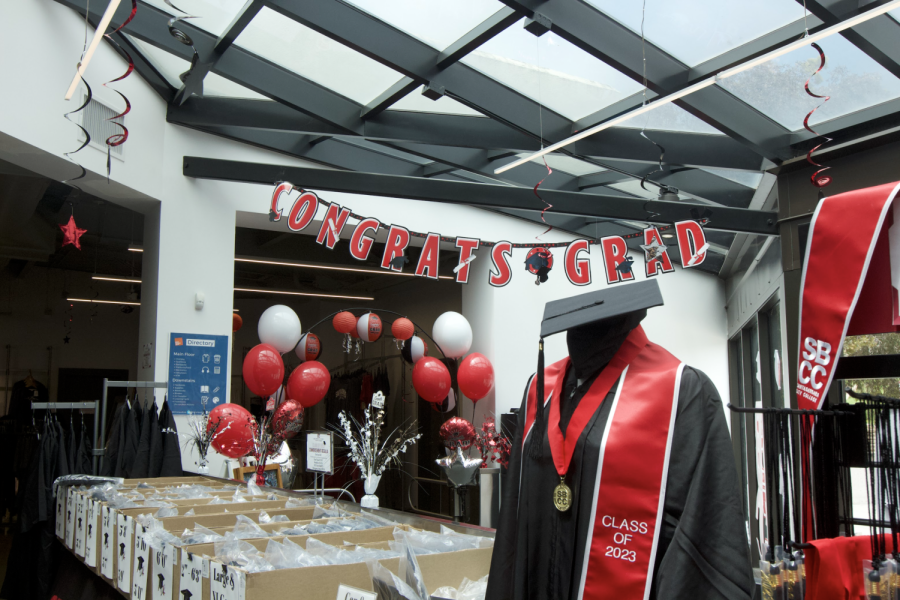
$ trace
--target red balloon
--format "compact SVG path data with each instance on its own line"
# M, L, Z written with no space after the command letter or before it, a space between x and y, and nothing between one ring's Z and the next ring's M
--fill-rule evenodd
M275 393L282 384L285 372L284 364L280 354L273 346L266 344L261 344L252 348L245 357L242 370L244 381L249 389L255 394L265 398Z
M333 327L340 333L345 334L353 332L355 333L357 324L357 319L350 311L342 311L333 317Z
M226 403L215 408L210 412L207 425L207 431L215 430L215 436L210 445L218 452L226 457L235 459L245 456L254 450L254 441L258 426L252 415L242 406L230 403Z
M409 340L415 332L415 328L412 322L408 318L402 317L393 322L391 329L393 335L396 339L403 340Z
M472 353L462 360L458 369L457 378L460 391L475 402L485 397L490 391L494 384L494 371L491 363L486 357L479 353Z
M322 400L327 393L330 385L330 374L323 364L317 361L308 361L301 364L291 373L287 384L288 396L298 402L305 408L313 406Z
M448 394L451 387L451 377L448 369L441 361L432 357L423 357L415 363L412 375L413 385L418 395L427 401L434 403L441 402Z
M452 417L440 427L439 434L446 447L452 450L458 444L463 450L467 450L472 444L476 437L476 433L472 423L467 420L460 417Z
M303 428L304 408L297 400L292 399L288 399L281 404L275 411L272 418L272 428L273 432L278 439L284 440L292 438Z
M236 332L241 329L243 322L242 324L242 319L237 313L233 313L233 332Z

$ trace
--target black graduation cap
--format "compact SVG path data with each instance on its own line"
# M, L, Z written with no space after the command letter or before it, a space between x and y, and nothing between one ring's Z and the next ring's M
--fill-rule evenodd
M393 258L390 262L391 268L402 269L403 265L409 263L409 259L402 255Z
M632 266L634 262L634 258L630 256L626 256L622 262L617 265L616 270L624 275L632 274Z
M543 345L544 337L579 327L616 318L664 304L658 283L655 279L612 287L546 303L541 325L537 374L537 392L536 415L534 432L542 432L544 420L544 360ZM533 458L540 458L542 443L542 435L533 435L529 451Z

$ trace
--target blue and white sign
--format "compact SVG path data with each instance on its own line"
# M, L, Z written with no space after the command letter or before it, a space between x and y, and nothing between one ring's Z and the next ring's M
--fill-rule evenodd
M181 333L172 333L170 337L169 360L168 393L169 406L174 414L194 414L209 411L227 401L226 395L228 372L228 336Z

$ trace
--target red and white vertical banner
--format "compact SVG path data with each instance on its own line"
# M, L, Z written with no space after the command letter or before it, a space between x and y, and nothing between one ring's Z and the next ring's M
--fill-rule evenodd
M881 321L890 332L900 322L895 304L900 276L900 234L893 222L892 205L900 187L900 183L892 183L841 194L823 199L818 205L811 222L801 283L800 344L796 394L799 409L816 409L820 407L832 381L836 365L856 307L864 290L881 289L881 293L870 299L866 306L885 317ZM880 256L873 262L876 247L883 234L896 243L890 249L890 258ZM879 281L889 282L884 286L873 285ZM869 269L876 263L879 269ZM866 332L875 333L870 326Z

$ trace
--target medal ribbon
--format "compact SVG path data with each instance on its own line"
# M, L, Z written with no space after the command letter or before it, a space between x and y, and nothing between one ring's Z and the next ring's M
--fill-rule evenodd
M628 336L619 349L591 386L590 390L582 399L570 420L564 438L559 426L560 416L560 402L565 370L556 380L551 397L548 425L548 439L555 467L560 477L564 477L572 460L577 442L588 423L626 367L632 362L648 343L648 339L641 326L637 326Z

